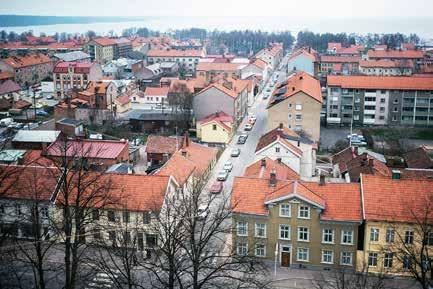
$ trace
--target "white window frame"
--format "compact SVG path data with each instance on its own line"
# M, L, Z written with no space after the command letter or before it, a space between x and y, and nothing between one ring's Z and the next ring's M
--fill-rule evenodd
M309 206L303 205L299 205L298 210L298 218L301 219L310 219L311 215L311 210ZM301 216L301 212L307 212L308 217L302 216ZM307 210L304 209L306 208ZM304 210L301 210L302 209Z
M409 245L414 243L414 230L410 229L406 229L408 230L405 230L404 238L404 242L405 244L409 244ZM406 242L408 237L410 238L410 241L412 242ZM409 236L408 235L409 232Z
M254 253L256 257L266 257L266 245L262 243L259 243L255 244L255 250L254 250L255 252ZM258 246L263 246L263 254L257 254Z
M266 238L267 232L267 228L266 223L255 223L255 237L262 238ZM263 235L259 235L258 232L262 229L263 229ZM263 228L259 228L258 229L258 225L263 225Z
M340 265L349 266L353 266L353 252L342 251L340 255L341 255L340 260ZM350 258L350 263L347 263L343 262L344 258ZM344 254L347 254L347 256L344 256Z
M278 237L280 237L277 239L286 240L290 240L291 238L291 226L287 224L279 224L279 233ZM283 236L281 234L282 230L282 226L286 226L288 229L289 230L285 230L283 231L288 231L288 238L281 237Z
M321 263L326 264L333 264L334 262L334 251L330 250L322 250L321 259ZM330 261L326 261L324 257L325 257L325 251L327 254L326 253L327 257L329 252L330 254L331 259Z
M300 242L309 242L310 240L310 232L308 227L298 226L298 233L297 240ZM307 239L302 239L300 238L301 234L301 229L306 229ZM303 233L305 233L304 231Z
M309 248L305 248L301 247L297 249L297 261L305 262L309 262ZM304 250L302 254L306 254L306 259L302 259L298 258L300 257L301 250Z
M368 254L367 263L368 267L377 267L378 263L378 256L379 256L378 252L369 252ZM372 256L372 260L375 259L375 263L377 264L373 265L370 265L370 256L371 256L375 255L374 259Z
M343 245L353 245L354 243L354 231L352 230L347 230L343 229L341 232L341 242L339 242ZM344 242L344 239L345 235L348 236L350 236L351 242ZM348 234L349 233L351 234Z
M248 222L242 221L238 221L236 225L236 230L237 236L248 236ZM241 234L240 231L240 224L245 224L245 234Z
M282 217L289 217L290 219L291 215L291 204L286 203L282 203L281 205L280 203L279 210L279 216ZM283 205L287 205L288 206L288 210L289 214L287 215L282 214L282 207Z
M389 269L393 267L394 260L393 256L394 258L394 253L392 252L385 252L383 258L383 264L384 268L385 268ZM387 260L389 263L389 259L391 263L391 266L386 266L390 264L387 264ZM391 258L388 258L390 257L386 255L389 254L391 255Z
M392 228L388 228L386 229L385 242L388 243L394 243L395 239L395 230Z
M302 109L302 104L296 104L295 107L296 112L297 111L301 111Z
M380 232L379 228L370 228L370 234L369 238L370 242L379 242L379 238Z
M334 229L328 228L324 228L322 231L322 243L329 244L334 244L335 236L334 231L335 233ZM329 236L330 235L332 240L333 241L327 241L325 240L325 236ZM330 231L330 234L329 233L325 233L325 231Z
M248 242L245 240L241 240L243 241L238 241L236 244L236 251L237 255L241 255L243 256L248 255ZM241 252L240 251L241 246L243 248L245 248L245 253ZM242 246L239 245L243 244L242 245Z

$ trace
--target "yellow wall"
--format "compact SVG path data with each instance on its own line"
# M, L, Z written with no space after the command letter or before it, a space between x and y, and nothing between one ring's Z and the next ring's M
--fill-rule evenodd
M331 223L321 222L319 218L319 210L302 201L286 201L288 200L276 204L271 208L269 216L249 215L236 215L233 220L234 229L233 238L233 247L236 248L237 240L248 240L248 247L250 254L254 255L254 247L256 243L266 243L266 259L275 260L275 254L276 242L280 245L287 245L291 246L291 266L297 267L300 263L308 267L315 267L319 266L330 267L340 267L340 252L352 252L352 266L345 266L354 269L356 264L356 244L358 223L347 223L335 222ZM345 245L341 244L341 231L344 229L353 230L353 245ZM237 236L236 225L238 221L248 221L248 237ZM290 240L283 240L279 238L279 224L286 224L291 226ZM333 244L327 244L322 242L322 232L325 228L334 229L334 240ZM257 238L254 236L255 232L255 223L266 223L266 238ZM309 242L298 241L298 226L309 227ZM298 218L298 208L301 204L310 206L310 219L302 219ZM280 203L291 203L291 217L280 217L279 214ZM309 248L309 262L297 261L297 252L298 248ZM328 264L322 263L322 250L329 250L333 251L333 264ZM278 264L280 264L281 249L279 249L278 258Z
M197 136L200 140L204 142L215 143L228 143L230 140L232 136L232 130L228 131L224 128L215 122L210 122L203 125L199 123L197 123ZM215 124L216 126L216 130L212 129Z

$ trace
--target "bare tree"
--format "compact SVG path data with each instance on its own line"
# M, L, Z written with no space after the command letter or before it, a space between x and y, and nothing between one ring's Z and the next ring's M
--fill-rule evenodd
M422 207L411 205L410 202L404 203L410 211L411 220L407 226L407 230L402 230L401 222L395 222L390 226L392 229L392 242L390 242L381 250L392 254L401 265L396 268L397 272L409 275L424 289L428 289L433 287L433 253L432 249L433 243L433 194L423 195L417 196L417 198L422 198L425 200L411 203L420 203L424 204Z
M173 113L175 114L174 125L176 127L182 131L187 131L190 127L193 94L184 82L179 84L174 84L172 90L174 91L169 94L168 99L169 104L173 109Z

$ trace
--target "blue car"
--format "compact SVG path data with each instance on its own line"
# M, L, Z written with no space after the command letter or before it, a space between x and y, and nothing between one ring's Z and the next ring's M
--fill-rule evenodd
M36 115L39 116L48 116L49 114L45 111L41 110L37 110L39 111L36 111Z

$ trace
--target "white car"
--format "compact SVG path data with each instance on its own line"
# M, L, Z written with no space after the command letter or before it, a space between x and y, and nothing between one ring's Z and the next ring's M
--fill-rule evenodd
M233 167L233 165L231 161L228 161L224 163L223 169L229 172L231 172Z
M203 220L207 217L208 213L208 206L203 204L201 206L200 204L197 210L197 216L199 220Z
M222 170L218 172L217 179L219 181L226 181L228 176L228 172L226 170Z
M249 131L252 130L252 124L248 123L246 125L245 123L244 129L245 131Z

